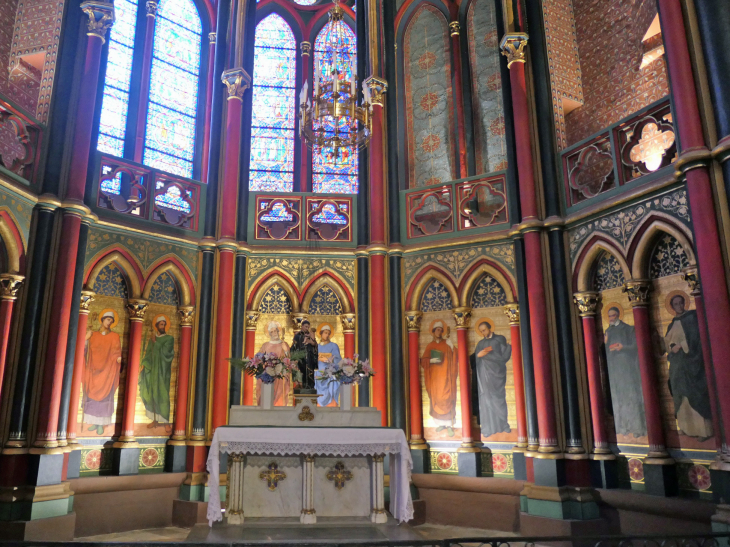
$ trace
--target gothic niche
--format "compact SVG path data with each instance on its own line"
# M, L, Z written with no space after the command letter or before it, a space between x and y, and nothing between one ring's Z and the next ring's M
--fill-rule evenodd
M289 239L300 239L299 233L300 223L300 214L295 207L295 203L282 199L273 199L259 201L259 211L256 218L257 226L256 235L257 239L274 239L278 240Z
M324 200L320 202L311 202L312 210L309 214L307 219L308 227L308 235L307 239L314 240L337 241L350 241L350 231L349 202L338 202L331 200Z
M614 166L611 151L610 140L604 138L582 149L577 157L573 156L567 158L569 173L568 178L571 191L571 202L576 203L596 196L605 190L615 186Z
M452 214L451 193L447 190L443 192L429 192L416 197L411 203L409 219L410 223L418 229L424 235L433 235L440 232L451 231L451 225L446 226L447 221L451 220Z
M506 197L504 193L496 188L491 183L485 182L474 185L470 190L468 186L464 186L462 190L462 195L465 195L460 204L461 215L466 218L466 222L463 223L463 227L467 227L471 224L482 227L507 220L506 201ZM503 187L502 182L498 185Z

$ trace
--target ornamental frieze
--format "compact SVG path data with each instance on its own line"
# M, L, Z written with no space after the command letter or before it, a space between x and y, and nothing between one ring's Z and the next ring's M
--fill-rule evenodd
M251 257L248 262L249 286L253 286L254 281L271 270L277 269L287 274L295 283L297 287L301 288L314 276L325 271L330 271L335 273L353 290L355 285L355 259L329 258L302 258L280 257Z
M483 258L487 258L503 265L510 273L514 273L514 252L512 242L493 245L479 245L474 247L430 252L405 256L403 261L406 285L408 285L415 274L428 264L432 264L451 273L458 282L461 277L474 263Z

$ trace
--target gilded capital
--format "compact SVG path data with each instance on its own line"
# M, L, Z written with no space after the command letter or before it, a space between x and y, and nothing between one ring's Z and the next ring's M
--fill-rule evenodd
M233 68L223 72L221 77L222 81L226 86L228 91L228 100L236 99L242 101L242 98L246 90L250 87L251 81L251 77L241 68Z
M181 326L192 326L194 322L195 306L178 306L178 313L180 317L181 322Z
M470 325L471 316L472 308L464 307L453 308L453 313L457 329L468 329Z
M24 276L13 274L6 273L8 274L0 274L0 299L5 300L14 300L17 298L17 294L24 281Z
M308 314L300 312L296 312L298 313L292 313L291 316L292 320L294 323L296 329L300 329L301 325L304 320L308 320Z
M450 34L452 37L455 36L459 36L460 32L460 23L457 21L453 21L449 23Z
M115 20L115 12L113 3L104 1L88 0L81 3L80 7L84 13L88 16L89 20L87 24L87 36L94 36L100 38L104 44L107 30L112 27Z
M355 332L356 320L356 314L352 313L348 313L342 314L340 316L341 325L342 323L343 332L347 333L351 333Z
M128 301L127 308L131 321L143 321L146 312L149 306L149 302L145 300L139 299L129 299Z
M211 32L209 32L208 36L210 45L215 45L216 43L216 38L217 36L215 31Z
M636 280L630 281L624 284L622 291L627 294L632 307L644 307L648 305L649 299L649 293L651 289L650 281L645 279Z
M375 76L371 76L364 80L363 84L369 88L370 92L370 104L383 106L384 102L384 98L383 95L387 92L388 84L386 80Z
M88 290L82 290L80 300L80 314L88 315L90 310L90 305L95 299L96 294L92 291Z
M508 67L509 69L514 62L526 63L526 55L525 48L528 42L528 34L520 32L505 34L500 43L500 49L502 50L502 54L506 56L508 61Z
M303 55L310 55L311 49L311 43L307 41L303 41L300 43L301 53Z
M519 325L520 323L519 303L509 303L504 306L504 313L508 318L510 325Z
M420 332L421 326L421 321L424 314L420 311L406 311L406 318L407 328L409 332Z
M682 276L683 280L687 283L690 289L690 294L693 296L697 296L701 295L701 284L700 280L699 273L697 266L692 266L685 268L682 272Z
M587 291L583 292L574 293L574 303L578 306L580 317L591 317L596 315L599 298L599 293L592 291Z
M257 311L251 310L247 310L245 316L245 326L246 330L256 330L258 320L261 314Z
M146 3L146 8L147 16L151 17L155 17L157 13L158 8L158 4L157 1L153 0L147 0Z

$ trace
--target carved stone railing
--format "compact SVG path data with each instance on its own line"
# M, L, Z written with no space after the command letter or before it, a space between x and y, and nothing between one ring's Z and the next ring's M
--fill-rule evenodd
M0 93L0 167L16 175L26 183L32 184L37 174L40 155L41 142L45 126L36 120L34 116Z
M676 159L677 146L669 98L667 97L655 103L564 150L561 154L567 208L571 208L615 193L623 186L652 180Z
M95 212L102 216L106 214L126 216L157 227L164 225L172 229L198 233L202 228L206 186L200 182L177 176L127 160L99 153L99 162L97 181L94 188L93 199Z

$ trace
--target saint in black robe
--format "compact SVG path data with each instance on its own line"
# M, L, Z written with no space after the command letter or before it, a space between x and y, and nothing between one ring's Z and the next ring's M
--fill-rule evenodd
M480 424L482 436L486 437L503 432L511 432L508 420L508 412L505 389L507 370L506 364L511 356L512 349L503 335L493 334L488 338L482 338L477 344L474 357L476 363L475 372L478 387ZM490 346L493 350L483 357L478 357L479 352Z
M610 324L605 333L605 346L608 368L608 373L616 433L622 435L633 434L636 438L647 434L644 404L635 331L634 327L619 320L616 325ZM617 344L623 347L619 350Z
M295 334L291 348L293 351L306 350L306 357L298 361L298 366L302 376L302 388L308 390L315 390L315 382L314 373L318 366L318 345L305 344L304 341L305 334L300 331ZM310 333L310 337L314 338L314 334Z

